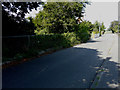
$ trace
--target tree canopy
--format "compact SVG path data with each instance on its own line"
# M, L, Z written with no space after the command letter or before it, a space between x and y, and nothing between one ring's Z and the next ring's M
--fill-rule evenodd
M107 29L113 32L114 33L115 32L119 32L118 27L119 22L117 21L112 21L109 28ZM120 30L120 26L119 24L119 28Z
M25 17L25 13L29 13L29 10L32 11L32 9L37 9L37 7L41 4L43 4L43 2L2 2L2 13L3 13L7 12L8 16L11 16L11 18L17 21L22 21L26 18L23 17Z
M93 26L93 30L95 33L99 33L101 37L102 32L105 32L106 27L105 26L103 22L101 23L97 21L96 21Z
M36 10L37 8L40 4L44 4L41 2L2 2L2 24L3 30L2 35L4 36L8 35L6 36L11 35L9 36L14 35L20 35L33 34L34 32L34 28L35 30L34 24L32 23L32 19L29 23L25 18L25 14L28 13L30 13L28 12L35 8Z
M69 32L67 31L72 32L73 30L73 25L77 24L77 19L75 18L80 18L84 15L81 15L85 12L83 12L83 8L86 6L84 5L89 3L87 2L80 2L82 3L74 2L48 2L48 3L44 5L43 10L39 12L33 21L35 25L38 28L35 31L36 34L47 33L60 33Z

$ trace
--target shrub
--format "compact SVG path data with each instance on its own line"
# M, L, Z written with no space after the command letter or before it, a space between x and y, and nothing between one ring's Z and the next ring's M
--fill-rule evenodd
M88 26L86 22L82 22L82 23L74 26L76 37L78 41L83 42L87 42L89 40L90 36L89 28L90 30L89 24Z
M12 45L8 47L8 44L5 44L7 45L3 47L4 53L3 57L12 58L13 57L18 60L22 59L23 58L27 58L35 56L37 56L39 52L44 50L52 48L53 49L65 48L78 44L82 41L82 42L86 42L88 40L89 36L89 32L85 29L79 29L81 30L76 30L76 32L69 32L61 34L54 34L52 33L44 35L46 34L41 35L31 36L29 36L31 37L27 39L27 37L23 39L22 40L22 41L18 43L22 44L22 46L18 45L20 46L17 46L18 42L15 42L16 40L15 38L15 41L13 39L14 44L12 44ZM12 57L9 54L10 51L12 53ZM15 49L15 50L12 49L16 48ZM80 25L79 28L81 27Z
M79 44L81 42L77 40L76 35L74 32L70 32L72 33L68 32L63 34L66 39L71 43L71 47L72 46L76 44Z
M63 47L63 48L71 46L71 42L64 36L66 35L56 34L52 35L54 34L52 34L48 34L50 35L39 35L31 37L31 41L30 48L34 47L35 49L40 50L45 50L51 48Z

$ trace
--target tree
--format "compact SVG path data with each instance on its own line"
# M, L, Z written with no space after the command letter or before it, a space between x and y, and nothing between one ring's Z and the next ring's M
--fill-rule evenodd
M77 27L75 32L76 32L77 39L81 41L82 42L86 42L90 37L93 30L93 24L91 22L87 21L83 21L82 23L77 25L79 27Z
M105 30L105 26L103 22L101 23L97 21L94 23L94 30L92 30L96 33L99 33L100 37L103 31L104 34Z
M110 31L112 31L112 33L116 32L116 34L119 30L118 29L118 23L120 22L116 21L112 21L109 28L107 29ZM119 25L119 27L120 27L120 26Z
M37 3L39 2L2 2L2 28L3 30L2 35L6 36L7 34L7 36L10 35L10 36L13 35L22 35L29 34L33 34L35 28L34 27L30 27L31 22L26 21L25 16L26 13L29 13L29 9L30 11L35 8L36 10L37 8L41 3L42 5L42 2Z
M29 21L25 20L21 22L18 23L14 20L13 20L11 16L7 16L8 14L3 13L2 16L3 20L2 18L2 35L5 36L21 35L27 35L34 34L34 29L36 29L32 21L32 18L28 18L31 20Z
M55 33L60 33L69 32L67 31L72 32L73 30L72 28L76 23L77 25L76 20L77 22L76 18L81 18L83 13L84 13L83 10L84 7L86 6L83 6L89 2L84 2L80 3L76 2L48 2L48 3L44 5L43 10L44 11L40 11L37 15L33 21L37 28L35 31L36 34Z
M99 31L100 24L97 20L94 24L94 27Z
M103 22L100 24L100 37L103 33L104 34L106 28Z
M91 34L94 28L94 24L93 24L89 21L86 22L88 29Z
M25 13L29 13L29 9L31 11L33 9L38 9L36 8L40 6L39 5L43 4L43 2L2 2L2 10L3 14L5 12L7 12L8 16L12 16L10 17L15 20L20 22L21 21L25 20L24 15L25 17Z

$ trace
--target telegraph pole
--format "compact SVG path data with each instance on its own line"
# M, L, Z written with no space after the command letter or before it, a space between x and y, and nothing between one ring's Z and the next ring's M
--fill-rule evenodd
M99 27L99 36L101 36L101 34L100 29L102 28L100 28L101 24L100 22Z
M120 33L120 28L119 30L120 22L120 0L118 3L118 33Z
M118 63L120 63L120 54L119 56L120 52L120 39L119 35L120 31L119 29L120 21L120 0L118 3ZM120 82L120 78L118 78L118 82ZM120 75L120 72L117 74ZM117 88L120 89L120 86ZM120 68L120 67L118 68L119 70Z

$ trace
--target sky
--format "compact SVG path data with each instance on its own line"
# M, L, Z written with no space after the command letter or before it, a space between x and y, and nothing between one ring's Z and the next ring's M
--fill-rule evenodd
M107 28L108 28L111 22L115 20L118 20L118 2L92 2L92 4L91 5L87 5L86 9L85 10L85 14L84 19L92 22L93 23L97 20L100 22L104 22L104 24L106 27Z
M93 3L90 4L92 5L87 5L85 9L85 13L84 20L91 21L93 24L97 19L97 21L102 22L104 22L104 24L106 27L107 28L108 28L111 22L115 20L118 20L118 1L120 0L88 0ZM35 17L36 15L39 11L39 10L43 9L40 7L36 10L38 11L34 10L31 12L29 13L31 14L26 14L26 17L30 16Z
M39 5L41 6L36 9L38 10L32 9L31 13L29 10L29 13L26 14L25 18L29 17L33 17L34 18L35 17L38 12L39 14L39 11L43 9L42 6L43 5Z

